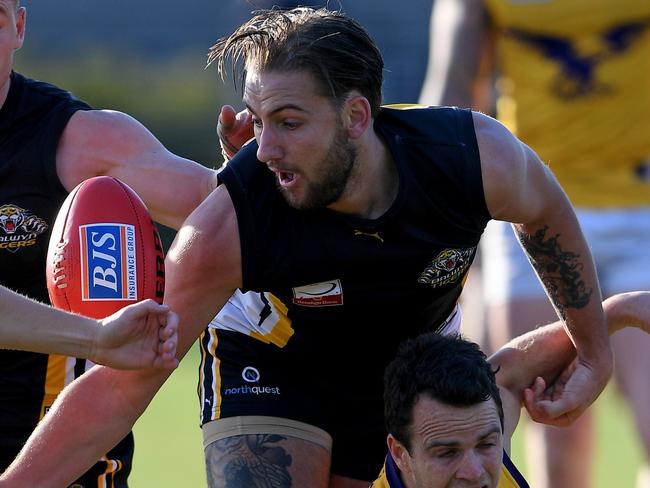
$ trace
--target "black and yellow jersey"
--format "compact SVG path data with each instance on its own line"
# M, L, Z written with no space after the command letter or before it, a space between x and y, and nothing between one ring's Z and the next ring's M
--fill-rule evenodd
M444 333L460 325L457 302L467 272L489 215L484 198L478 149L471 111L452 108L384 108L373 125L389 148L399 176L398 195L389 209L377 219L358 218L324 209L297 210L288 205L276 187L275 175L256 158L257 145L253 142L239 152L219 174L234 204L240 236L244 288L236 292L211 323L201 339L202 358L199 390L202 424L227 417L254 416L286 418L318 427L333 437L331 472L358 479L373 480L383 460L385 436L381 393L383 372L402 340L427 330Z
M375 122L375 129L386 141L398 169L399 187L397 198L385 214L377 219L363 219L323 209L297 210L288 205L276 188L274 174L255 157L257 145L253 142L243 149L219 174L231 197L237 215L241 246L244 289L259 294L248 302L229 304L212 325L217 328L240 331L281 347L297 335L315 345L357 348L376 336L390 334L389 347L380 355L392 354L395 344L409 335L438 328L454 309L482 232L490 217L484 199L479 156L471 112L459 109L414 107L409 109L383 107ZM240 293L233 300L242 300Z
M46 258L51 229L59 209L67 194L56 173L56 154L60 136L75 111L91 109L86 103L73 97L70 93L50 84L30 79L12 71L8 95L0 111L0 249L0 284L39 301L49 303L45 277ZM39 421L46 413L63 387L86 370L86 360L11 350L0 350L0 463L0 473L11 463ZM95 474L92 486L97 486L99 479L110 480L116 471L121 470L120 476L128 474L132 453L132 440L130 436L118 446L120 454L99 463L93 468ZM24 327L30 329L30 324L25 322Z

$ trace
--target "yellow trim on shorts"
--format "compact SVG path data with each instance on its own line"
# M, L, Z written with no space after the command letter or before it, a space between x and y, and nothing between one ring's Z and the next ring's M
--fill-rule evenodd
M320 446L330 452L332 447L332 437L325 431L313 425L289 419L269 416L240 416L220 419L205 423L202 427L203 442L204 450L210 445L216 441L226 438L241 435L264 434L273 434L302 439Z

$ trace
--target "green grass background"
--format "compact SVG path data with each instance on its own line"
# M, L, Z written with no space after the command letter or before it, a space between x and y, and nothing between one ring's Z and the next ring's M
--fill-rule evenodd
M131 488L170 487L197 488L206 487L196 391L198 360L198 351L196 343L154 399L150 406L134 427L136 446L134 467L130 480ZM597 402L595 410L597 426L597 443L594 478L596 482L595 488L634 488L636 472L642 461L640 444L634 432L629 411L611 384ZM525 475L526 465L522 449L521 428L513 440L513 459Z

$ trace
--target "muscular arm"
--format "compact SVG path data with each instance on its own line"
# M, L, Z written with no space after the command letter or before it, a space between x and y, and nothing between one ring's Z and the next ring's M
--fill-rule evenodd
M216 186L215 172L195 162L177 156L169 151L138 121L123 113L105 110L77 111L69 121L60 140L57 152L57 173L64 187L69 191L85 179L100 175L109 175L122 180L136 191L144 201L156 221L177 229L187 217Z
M60 487L75 479L124 436L132 427L170 373L155 370L118 371L98 366L82 376L63 391L44 420L34 432L15 461L0 479L1 487ZM166 260L166 286L165 303L178 312L180 320L179 331L179 359L187 351L203 329L241 283L240 249L235 216L229 196L224 187L219 187L192 213L179 232Z
M494 47L487 14L482 0L434 0L430 23L428 64L419 103L433 105L452 105L466 107L472 107L486 112L488 105L488 100L478 94L484 93L493 69L492 63Z
M611 374L613 362L602 306L600 289L591 255L570 202L550 171L530 148L519 141L500 124L487 116L475 114L475 124L480 153L486 203L493 218L512 222L527 255L577 350L579 363L573 386L563 400L555 403L543 416L533 419L547 423L569 423L592 402L604 387Z
M531 387L538 377L542 377L545 383L550 383L564 371L576 359L575 349L561 321L558 321L529 332L510 341L488 359L498 371L496 377L499 386L504 408L505 423L504 428L504 439L509 442L518 422L525 390ZM603 301L603 307L607 321L608 334L612 334L626 327L636 327L650 333L650 292L643 291L618 294Z

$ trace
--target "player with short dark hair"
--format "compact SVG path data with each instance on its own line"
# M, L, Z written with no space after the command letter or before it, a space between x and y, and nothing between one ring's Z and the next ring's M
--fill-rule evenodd
M561 323L556 322L516 338L504 346L488 360L478 346L457 336L444 336L437 334L424 334L402 344L395 358L386 369L384 381L384 403L389 453L382 471L371 488L434 488L446 486L468 485L492 488L522 488L529 486L509 458L510 440L519 420L521 404L525 396L547 396L542 375L548 379L561 375L557 385L561 388L573 365L574 349ZM632 292L613 296L603 303L610 335L628 326L650 333L650 292ZM568 367L560 374L558 367L563 363Z

